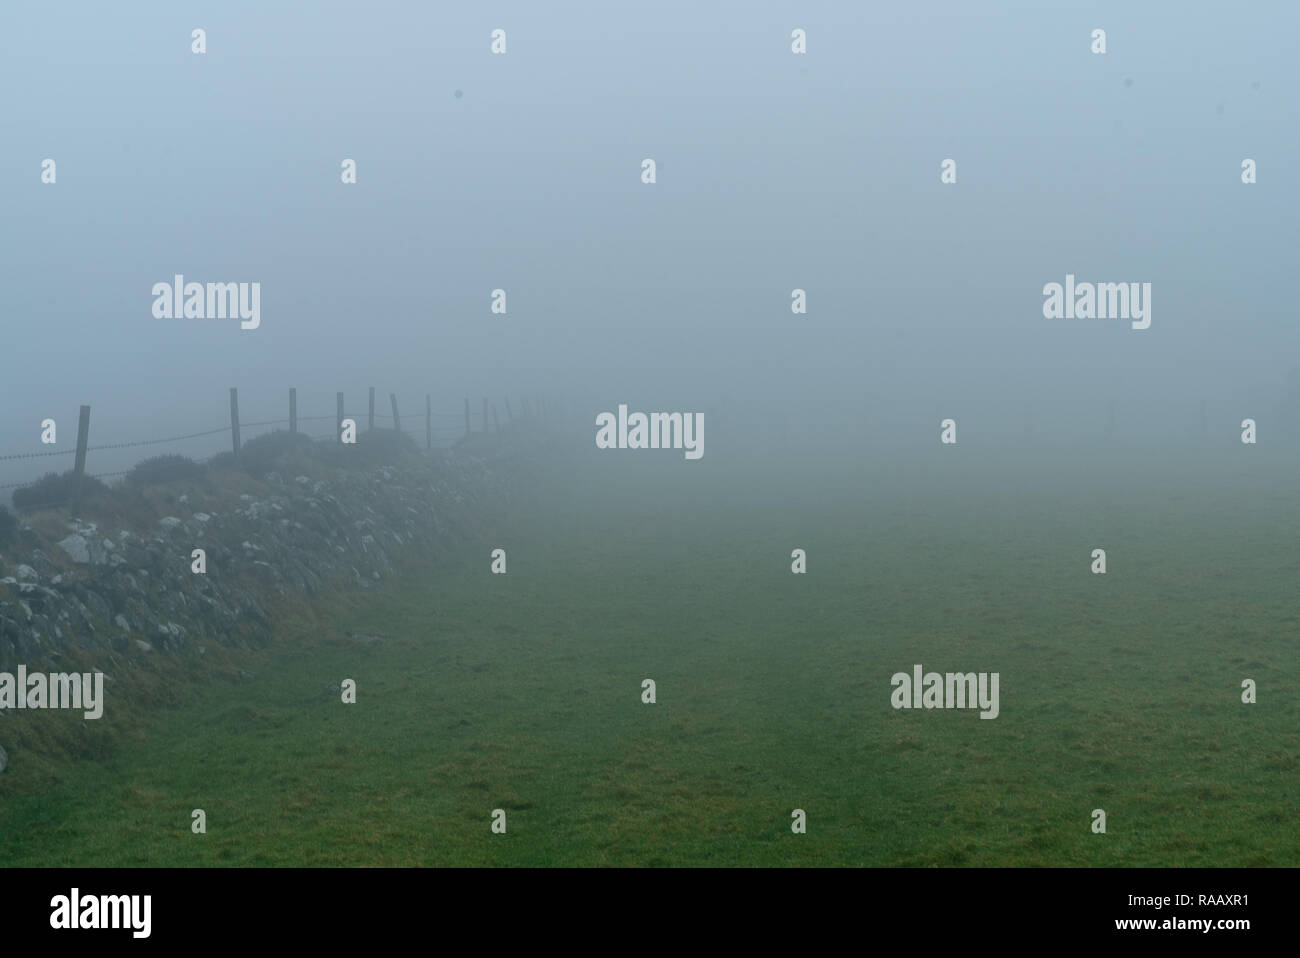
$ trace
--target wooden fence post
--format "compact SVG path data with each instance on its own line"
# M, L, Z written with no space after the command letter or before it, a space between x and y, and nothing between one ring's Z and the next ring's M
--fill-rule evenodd
M394 427L394 431L401 432L400 420L398 412L398 406L395 393L391 393L390 397Z
M470 409L468 397L466 397L464 403L465 433L466 438L468 438L470 434Z
M233 387L230 390L230 406L233 452L236 459L238 458L240 451L240 427L238 410L237 389Z
M297 433L297 412L296 389L291 387L289 391L289 407L290 433Z
M336 395L336 441L342 443L342 422L345 417L344 412L344 393L339 391Z
M90 411L90 405L80 405L79 422L74 470L76 475L74 497L74 506L78 506L80 502L82 483L84 476L86 455L88 443L88 435Z
M373 431L375 427L375 389L373 386L369 388L369 411L368 428Z
M426 393L426 444L427 450L431 451L432 447L431 410L431 395Z

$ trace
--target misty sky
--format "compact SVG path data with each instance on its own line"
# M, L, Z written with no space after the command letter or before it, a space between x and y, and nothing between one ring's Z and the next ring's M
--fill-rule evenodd
M0 8L4 323L0 351L0 452L39 451L39 420L56 417L62 444L74 441L77 404L93 404L92 444L223 426L231 385L239 387L245 420L286 416L286 388L297 386L301 415L331 415L337 389L362 411L366 386L395 392L418 420L427 391L440 411L458 413L462 396L540 393L611 409L620 402L682 410L710 403L888 400L905 405L931 396L1084 401L1101 392L1162 402L1177 397L1275 397L1300 357L1294 292L1297 192L1297 4L1279 3L560 3L10 3ZM1042 287L1070 272L1081 281L1152 283L1152 328L1141 332L1118 320L1045 320ZM245 332L235 320L154 319L150 287L179 273L196 282L261 282L261 328ZM509 314L489 313L490 291L507 290ZM808 315L790 313L790 291L807 289ZM489 53L492 29L507 30L507 55ZM1258 161L1258 184L1239 182L1244 157ZM958 184L940 184L940 162L957 160ZM808 31L808 54L790 53L793 28ZM342 159L357 160L358 184L340 183ZM23 478L23 464L0 463L0 483ZM1107 30L1107 54L1089 52L1092 29ZM189 52L194 27L207 30L207 54ZM657 160L658 183L640 183L644 157ZM57 185L40 183L43 159L57 161Z

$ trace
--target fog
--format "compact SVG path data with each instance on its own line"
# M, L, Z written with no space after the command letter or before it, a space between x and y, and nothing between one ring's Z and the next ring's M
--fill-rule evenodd
M562 401L581 432L602 409L707 411L706 449L795 441L806 431L836 442L936 442L941 417L961 422L963 443L1028 434L1065 445L1104 434L1135 444L1197 436L1203 401L1208 433L1233 442L1245 417L1259 421L1261 443L1281 437L1300 404L1288 381L1300 341L1289 283L1297 241L1295 4L1190 7L1168 3L661 3L615 10L606 4L136 3L120 5L9 3L0 14L0 83L7 92L0 172L6 218L0 272L7 299L0 372L0 454L41 452L40 421L55 418L60 450L73 446L79 404L92 405L91 446L191 433L228 424L231 386L247 422L287 417L287 389L297 387L300 416L331 416L340 389L351 413L364 413L367 387L398 395L407 427L421 435L426 393L452 439L464 402L527 396ZM179 274L189 283L260 283L260 325L244 330L237 319L156 318L152 288ZM1149 329L1123 319L1046 319L1044 286L1078 282L1151 284ZM211 454L224 447L222 437L90 454L89 473L123 470L147 453ZM71 466L67 458L0 461L0 486ZM793 29L807 31L807 54L791 53ZM1258 183L1241 182L1243 159L1258 163ZM192 29L206 30L206 53L191 53ZM941 162L956 160L956 183L941 183ZM492 290L506 290L507 312L491 312ZM1089 51L1096 28L1106 30L1107 53ZM791 313L794 289L806 291L807 313ZM496 28L506 31L507 53L490 52ZM356 183L341 182L343 160L356 160ZM656 182L642 183L643 159L656 160ZM56 183L41 182L46 158L57 161Z

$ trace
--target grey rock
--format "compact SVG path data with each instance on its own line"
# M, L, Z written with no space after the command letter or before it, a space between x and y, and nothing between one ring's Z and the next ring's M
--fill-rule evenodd
M81 564L101 565L108 561L109 551L104 547L104 542L93 537L87 533L79 532L68 536L56 544L76 563Z
M75 563L86 564L92 562L87 540L83 535L75 533L56 543Z
M38 549L33 551L31 558L31 565L42 575L50 575L57 574L58 571L49 558L42 550Z
M86 606L94 617L108 622L112 616L112 611L107 602L96 592L86 589L81 589L76 595Z

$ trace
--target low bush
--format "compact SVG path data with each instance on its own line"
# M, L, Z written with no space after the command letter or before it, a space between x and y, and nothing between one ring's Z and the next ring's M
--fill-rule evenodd
M314 443L312 454L319 461L335 468L364 467L394 463L411 456L419 456L419 447L408 434L389 429L374 429L358 434L356 444L344 444L337 442L326 441Z
M70 470L63 473L49 473L32 483L15 490L12 497L15 508L24 511L67 505L78 498L78 477L74 471ZM89 476L83 476L80 480L80 499L85 502L108 495L110 490L104 483Z
M237 462L234 456L233 452L227 451L211 457L208 461L208 469L218 471L231 470L237 467Z
M420 450L415 441L407 433L389 429L373 429L362 433L358 438L358 448L364 460L369 464L390 463L399 461L404 458L419 455Z
M307 452L313 444L311 439L307 435L281 430L277 430L257 437L242 444L235 467L255 478L262 478L268 473L276 470L281 461L291 456Z
M127 484L137 488L181 480L189 480L201 478L206 471L204 465L187 457L176 455L162 455L141 461L128 474L126 478Z

